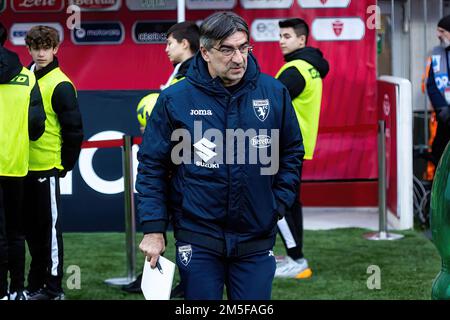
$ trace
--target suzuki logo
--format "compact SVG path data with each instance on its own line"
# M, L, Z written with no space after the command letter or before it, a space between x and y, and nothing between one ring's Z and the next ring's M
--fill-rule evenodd
M202 138L202 139L193 145L197 150L196 153L204 162L207 162L217 155L218 154L212 150L216 147L216 145L205 138Z
M344 25L342 21L337 20L331 25L333 25L333 29L336 35L336 36L340 36L342 33Z

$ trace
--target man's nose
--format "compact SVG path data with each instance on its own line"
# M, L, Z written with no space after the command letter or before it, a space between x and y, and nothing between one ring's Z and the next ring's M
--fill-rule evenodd
M236 49L232 57L232 61L237 64L239 64L243 63L244 59L243 55L240 51Z

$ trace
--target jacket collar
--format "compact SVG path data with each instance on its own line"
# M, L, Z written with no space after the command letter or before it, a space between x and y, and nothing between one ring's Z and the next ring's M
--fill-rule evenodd
M59 67L59 63L57 57L54 57L54 60L49 64L45 67L39 70L35 71L35 75L37 80L38 80L46 75L53 70ZM32 63L29 67L30 70L32 66L36 64L34 63Z
M177 79L185 76L189 68L191 63L193 60L194 56L193 56L189 58L188 59L181 63L180 67L175 77Z
M189 81L194 85L212 94L219 95L230 95L229 91L223 86L222 80L218 77L212 78L209 72L207 64L199 51L194 57L186 76ZM239 87L232 95L237 96L243 94L248 91L252 90L256 87L256 83L260 75L260 70L255 57L251 54L249 54L247 62L247 69L242 80L241 81Z

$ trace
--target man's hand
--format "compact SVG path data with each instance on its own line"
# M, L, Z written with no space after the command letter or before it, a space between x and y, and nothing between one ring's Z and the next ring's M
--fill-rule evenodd
M144 253L152 268L155 268L157 262L161 253L165 252L165 244L164 237L162 233L151 233L145 235L139 246L140 250Z

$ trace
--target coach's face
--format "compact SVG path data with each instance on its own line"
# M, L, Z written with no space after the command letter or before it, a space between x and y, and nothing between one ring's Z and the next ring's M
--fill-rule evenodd
M228 37L220 43L219 41L209 50L203 47L200 48L203 58L207 62L210 75L214 78L218 76L222 79L224 86L231 86L237 84L244 76L247 66L248 55L251 48L249 45L248 37L246 33L241 31L238 31Z

